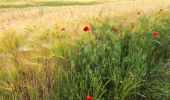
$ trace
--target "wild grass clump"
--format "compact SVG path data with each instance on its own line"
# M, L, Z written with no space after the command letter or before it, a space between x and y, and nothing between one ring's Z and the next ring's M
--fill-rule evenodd
M163 14L161 13L148 16L142 16L136 21L136 25L134 29L131 28L131 26L123 26L121 27L113 24L106 20L105 22L97 26L91 25L92 30L91 32L82 34L81 38L77 42L76 49L72 49L68 52L72 52L71 55L67 55L70 60L65 63L68 63L66 70L68 72L66 76L63 76L62 83L60 87L64 87L60 96L61 100L69 99L70 100L82 100L86 96L91 95L94 100L104 100L111 99L115 100L138 99L152 99L150 100L169 99L170 95L169 73L170 71L169 67L170 47L170 38L170 34L168 26L170 24L169 15L165 13ZM154 36L152 32L157 32L159 36Z
M141 15L137 20L132 22L129 20L119 21L113 24L111 20L116 18L108 18L102 23L96 25L91 23L82 30L83 31L80 36L74 37L65 31L61 31L48 29L30 39L27 35L12 34L15 32L5 33L0 40L0 59L1 63L0 76L0 95L6 99L21 99L28 100L33 99L76 100L83 100L85 96L91 96L95 100L132 100L141 100L145 99L154 100L159 100L161 99L166 100L170 99L170 32L170 16L169 12L160 13L144 16Z

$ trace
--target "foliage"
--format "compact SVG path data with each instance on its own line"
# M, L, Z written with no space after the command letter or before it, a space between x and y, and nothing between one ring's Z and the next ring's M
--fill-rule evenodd
M6 99L22 99L26 100L33 99L75 100L81 100L86 96L90 95L95 100L141 100L145 99L154 100L166 100L170 99L170 27L169 29L170 21L170 16L169 12L160 13L160 12L152 15L140 16L135 22L135 26L131 27L129 20L124 21L128 24L119 25L123 22L114 23L114 25L109 17L104 22L97 25L90 23L90 31L86 32L82 32L81 36L73 37L72 35L65 32L51 29L45 30L35 37L30 39L27 35L21 35L14 32L5 33L0 40L0 95ZM158 32L158 36L153 36L151 32Z

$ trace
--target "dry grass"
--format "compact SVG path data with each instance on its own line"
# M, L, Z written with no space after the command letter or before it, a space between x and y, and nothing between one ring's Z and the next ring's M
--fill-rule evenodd
M101 57L104 57L101 64L105 69L100 71L105 71L109 67L105 67L105 65L110 65L109 71L112 66L118 62L123 69L123 71L129 73L124 67L130 68L129 70L133 68L125 66L124 65L132 66L132 63L126 63L126 61L115 59L120 57L123 59L129 58L128 62L133 62L134 68L143 65L141 71L144 71L150 70L150 67L145 66L150 59L142 60L149 54L144 46L149 41L147 37L143 38L143 34L141 38L140 32L141 33L150 33L149 26L159 27L161 30L164 26L160 27L159 25L163 25L162 20L158 20L162 23L157 26L154 26L157 20L157 17L153 17L155 23L149 24L150 21L147 18L137 15L138 11L142 16L148 12L156 10L156 14L159 11L161 16L163 13L158 10L163 9L165 11L170 4L170 0L164 0L138 1L127 1L119 1L105 3L96 5L84 5L52 7L33 7L20 9L16 8L0 9L0 32L4 33L0 38L0 66L1 64L0 76L1 81L0 88L0 93L8 100L9 98L27 100L30 98L37 100L54 95L54 97L59 98L60 97L60 93L67 97L72 87L67 89L67 85L60 79L62 74L67 74L65 76L73 74L72 69L73 67L86 66L91 66L88 61L92 58L97 59L93 61L100 65ZM125 98L130 92L131 87L133 88L137 88L139 84L138 78L138 69L131 75L122 73L116 69L111 80L118 84L120 83L122 87L127 88L125 91L121 92ZM122 40L119 37L123 36L122 33L129 33L131 26L135 20L135 18L139 18L139 28L138 26L130 32L138 34L132 40L125 36L123 43L122 50L120 50ZM111 27L117 27L122 28L120 25L126 28L122 30L121 34L111 35L103 34L103 35L95 40L92 34L98 33L107 31L112 34ZM91 24L91 34L82 34L82 28L90 22ZM94 72L95 77L94 80L100 80L93 82L96 88L101 87L99 83L101 79L99 77L101 73L99 70L99 75ZM159 35L165 35L160 43L169 45L170 41L163 41L169 39L168 35L162 34ZM169 55L168 51L163 51L159 50L158 54ZM124 81L122 86L122 79L113 78L126 75ZM166 87L170 87L163 84L162 93L166 94ZM69 90L67 95L66 93L57 91L63 90L62 86L66 87L65 91ZM125 50L130 52L127 58L124 54ZM83 42L80 46L76 38L76 37ZM135 44L126 42L127 41L136 41ZM120 42L113 43L116 39L120 39ZM116 96L114 93L115 98L119 97L119 91ZM97 25L101 25L103 23L101 28L97 28ZM145 51L142 53L147 55L141 56L141 51ZM146 74L146 80L151 77ZM88 43L93 42L90 45L86 45L86 41ZM148 51L152 52L148 44ZM108 20L103 20L109 18L109 22L105 25ZM127 46L132 44L131 49ZM93 29L93 24L97 30ZM68 80L73 80L68 76ZM73 84L77 85L76 80ZM141 42L137 43L139 38ZM161 92L158 90L154 93ZM87 58L83 56L87 54ZM169 96L169 92L167 92L167 96ZM143 32L143 27L146 28ZM65 28L65 31L60 29ZM64 99L56 99L59 100L66 100ZM165 15L161 18L167 17ZM158 76L163 80L164 78ZM143 92L147 95L149 93ZM168 27L168 23L165 26ZM112 53L113 50L116 53ZM146 67L146 69L142 70L142 69ZM150 74L150 71L146 72ZM159 81L163 83L165 81ZM159 88L159 85L155 89ZM119 88L118 86L115 91ZM146 87L151 87L147 85Z
M137 0L130 1L125 0L127 1L111 2L102 4L87 6L72 6L52 7L36 7L17 9L18 8L0 9L0 24L1 22L0 29L0 33L5 31L12 30L16 30L20 32L21 33L25 31L25 28L31 30L35 29L36 30L41 27L48 27L67 27L72 28L71 26L73 22L75 27L76 26L81 27L81 24L86 24L92 19L96 18L103 19L101 18L109 15L110 16L117 16L121 14L126 14L130 12L135 13L138 11L145 12L154 10L165 9L170 5L170 1L168 0L157 0L153 2L153 0L148 1L148 0L141 1ZM132 17L134 16L130 16L128 17Z

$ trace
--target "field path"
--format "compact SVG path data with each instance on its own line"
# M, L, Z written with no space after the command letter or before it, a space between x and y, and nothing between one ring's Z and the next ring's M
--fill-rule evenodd
M124 14L132 12L133 13L137 12L138 11L143 12L147 12L161 9L166 10L169 8L170 8L170 0L133 0L129 1L125 1L109 2L101 4L93 5L80 5L68 6L48 7L40 7L20 8L14 8L0 9L0 33L5 31L8 30L17 30L24 31L22 30L30 25L39 24L39 23L45 25L45 27L50 27L57 23L58 23L62 26L65 24L63 23L73 22L82 19L86 20L87 19L93 17L100 17L109 15L119 15L120 13L124 13Z

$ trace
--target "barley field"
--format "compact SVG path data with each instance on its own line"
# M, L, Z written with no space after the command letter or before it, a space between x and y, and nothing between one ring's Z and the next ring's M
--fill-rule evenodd
M170 0L0 0L0 100L170 100Z

